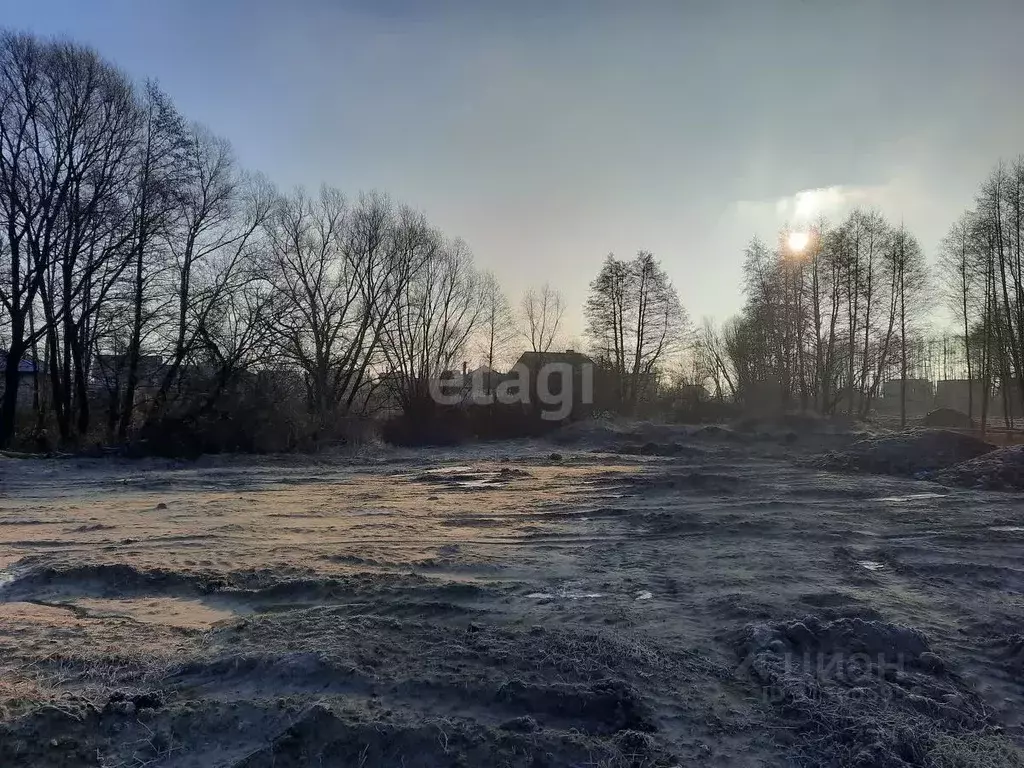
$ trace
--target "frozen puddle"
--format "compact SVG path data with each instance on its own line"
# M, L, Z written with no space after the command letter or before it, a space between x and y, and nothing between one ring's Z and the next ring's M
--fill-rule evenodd
M607 593L592 593L569 590L563 590L556 593L542 592L536 592L525 595L529 599L546 600L557 599L555 598L574 600L587 599L597 599L607 597ZM652 599L653 595L650 591L644 590L636 593L633 597L636 601L644 601Z
M1024 526L993 526L988 529L995 532L1024 532Z
M863 561L858 561L858 565L870 571L876 571L883 570L885 566L881 563L876 561L866 560L861 560Z
M482 474L486 475L477 479L456 481L456 485L465 488L474 488L489 487L500 484L498 480L498 472Z
M549 593L537 592L526 595L527 598L532 599L544 600L557 598L574 600L585 599L595 599L607 596L602 593L589 593L570 591L561 591L557 593Z
M903 502L941 498L945 498L949 494L937 493L919 493L917 494L911 494L904 496L899 496L881 497L870 499L870 501L899 503Z

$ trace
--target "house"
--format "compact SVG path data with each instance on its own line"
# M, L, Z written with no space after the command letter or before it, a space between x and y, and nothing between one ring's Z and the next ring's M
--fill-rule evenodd
M42 369L30 360L22 359L17 363L18 381L18 406L25 407L32 403L35 383L43 374ZM8 361L8 355L6 350L0 350L0 393L4 392L7 373ZM40 389L44 386L42 382L39 382Z
M980 413L984 387L984 382L979 379L970 380L966 379L951 379L936 382L934 408L949 408L965 413L973 412L974 416Z
M563 352L523 352L513 368L512 374L517 374L526 386L522 400L532 412L546 413L563 418L577 419L585 417L593 411L595 399L594 387L595 373L595 363L590 357L570 349Z
M908 415L921 416L932 410L935 395L932 383L929 379L907 379L905 383L906 387L906 411ZM876 403L876 410L881 413L892 415L900 413L903 382L899 378L882 383L881 397Z
M129 360L127 354L98 354L93 357L90 373L92 389L103 392L118 392L127 382ZM139 358L136 370L137 380L137 388L144 391L148 388L154 388L158 386L166 370L166 366L162 357L158 355L148 355L142 354Z

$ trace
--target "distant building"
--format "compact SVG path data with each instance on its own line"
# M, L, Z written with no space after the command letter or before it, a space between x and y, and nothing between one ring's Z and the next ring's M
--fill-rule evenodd
M936 382L934 404L934 408L950 408L968 414L973 409L974 415L979 415L984 391L984 382L978 379L973 380L963 379L951 379Z
M23 359L17 362L18 382L18 405L22 407L30 405L32 401L34 383L38 376L42 377L42 371L30 360ZM8 366L10 362L6 350L0 350L0 395L4 392ZM44 386L40 381L40 387Z
M524 372L528 383L529 406L534 410L542 410L547 406L542 401L542 394L547 393L553 398L560 398L563 403L567 397L571 398L568 417L572 419L582 418L592 413L595 399L594 387L595 375L595 362L586 355L570 349L563 352L526 352L521 355L514 368ZM567 384L573 388L571 394L565 391ZM567 373L570 381L564 381Z
M118 391L127 384L129 362L127 354L98 354L93 357L90 373L93 388L101 391L112 392ZM137 383L137 390L142 391L159 386L167 367L160 355L140 355L136 369Z
M935 397L934 389L931 381L927 379L906 379L906 414L916 416L922 416L932 410ZM898 414L901 409L901 400L903 388L903 382L898 379L882 383L881 397L876 403L876 409L880 412L892 415Z

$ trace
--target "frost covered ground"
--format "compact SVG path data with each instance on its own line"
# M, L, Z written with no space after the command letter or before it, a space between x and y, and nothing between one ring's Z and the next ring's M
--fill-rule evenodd
M392 451L314 459L221 457L192 463L0 459L0 765L81 766L468 766L877 765L988 766L1023 764L1016 746L1024 743L1024 504L1020 495L882 474L839 473L820 466L879 471L848 431L823 428L748 429L591 425L564 430L552 440L485 444L455 450Z

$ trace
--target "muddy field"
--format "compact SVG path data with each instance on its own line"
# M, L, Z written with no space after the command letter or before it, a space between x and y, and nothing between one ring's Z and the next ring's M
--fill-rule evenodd
M192 463L0 459L0 766L643 766L716 765L1023 766L1018 746L1024 744L1024 504L1019 493L949 487L928 480L822 469L821 455L838 456L860 436L838 431L760 433L648 426L643 429L567 432L550 441L485 444L453 451L371 451L360 457L210 459Z

